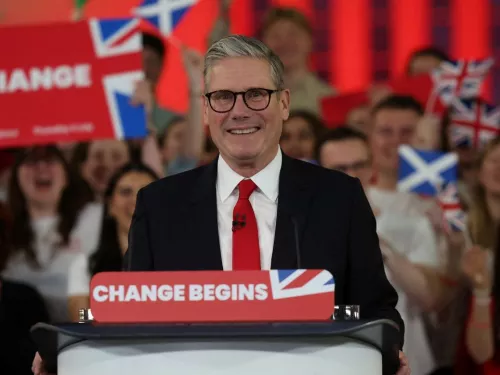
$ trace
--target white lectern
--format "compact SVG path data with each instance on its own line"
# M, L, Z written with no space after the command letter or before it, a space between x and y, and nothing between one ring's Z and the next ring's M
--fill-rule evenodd
M158 374L179 375L321 375L341 374L346 375L368 374L372 375L395 374L398 366L398 345L400 335L396 324L388 320L371 321L337 321L317 323L197 324L107 325L92 323L78 323L53 326L41 323L32 327L32 334L46 363L60 375L154 375Z

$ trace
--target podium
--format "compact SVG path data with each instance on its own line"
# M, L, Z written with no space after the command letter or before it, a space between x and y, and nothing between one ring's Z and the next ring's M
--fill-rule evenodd
M333 374L354 375L364 374L379 375L394 375L399 365L398 348L400 335L397 325L389 320L343 321L283 323L185 324L119 324L78 323L54 325L39 323L33 327L31 333L48 368L60 375L150 375L154 374L183 375L286 375L329 375Z

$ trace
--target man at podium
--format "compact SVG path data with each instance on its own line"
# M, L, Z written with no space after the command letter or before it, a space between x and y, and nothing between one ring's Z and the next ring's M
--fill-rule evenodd
M229 36L213 44L205 56L204 120L209 126L212 138L221 155L210 164L151 184L139 192L129 236L129 246L124 266L128 271L218 270L257 270L307 268L328 269L335 277L335 299L337 304L359 305L362 319L390 319L399 325L403 338L404 324L396 308L397 294L386 278L377 236L374 217L359 181L344 174L290 158L281 152L279 144L283 123L289 116L290 94L284 85L282 62L270 49L258 40L241 36ZM398 374L410 374L406 359L401 352L401 367Z

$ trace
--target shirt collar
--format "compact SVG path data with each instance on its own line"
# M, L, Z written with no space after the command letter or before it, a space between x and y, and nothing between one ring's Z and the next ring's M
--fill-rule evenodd
M282 154L279 148L277 154L275 157L266 167L250 178L270 201L276 202L278 196L279 178L282 162ZM239 183L245 178L234 171L229 166L225 161L221 155L218 159L217 180L217 190L220 200L223 202L231 195Z

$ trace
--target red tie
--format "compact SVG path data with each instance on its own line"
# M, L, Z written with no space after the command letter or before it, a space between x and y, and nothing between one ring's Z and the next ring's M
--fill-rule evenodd
M251 204L249 198L252 193L257 187L252 180L248 179L240 182L238 186L239 190L239 197L233 211L233 270L261 270L258 230L255 214Z

